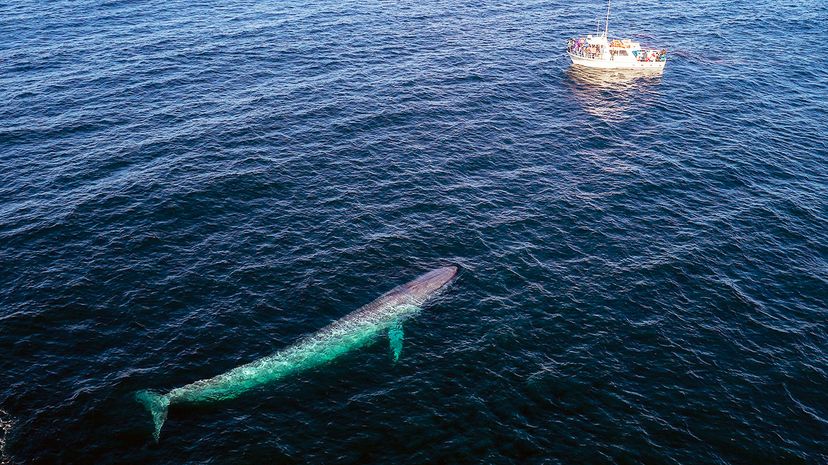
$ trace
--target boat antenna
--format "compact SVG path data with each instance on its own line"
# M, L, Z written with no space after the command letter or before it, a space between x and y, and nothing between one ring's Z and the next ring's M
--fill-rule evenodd
M608 0L608 4L606 20L605 27L605 37L609 38L608 37L608 24L610 13L610 8L611 0Z

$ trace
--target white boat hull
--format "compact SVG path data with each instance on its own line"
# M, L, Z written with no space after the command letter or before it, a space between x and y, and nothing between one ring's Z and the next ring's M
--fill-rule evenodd
M591 68L602 69L646 70L663 70L667 61L640 61L633 59L624 60L620 59L616 60L609 60L598 58L590 58L568 53L569 56L574 64Z

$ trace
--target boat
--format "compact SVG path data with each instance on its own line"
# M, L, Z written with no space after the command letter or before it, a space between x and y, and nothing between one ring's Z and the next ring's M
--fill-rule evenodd
M641 70L662 71L666 63L666 50L646 49L641 47L641 44L630 39L616 39L610 40L608 33L611 0L608 0L607 14L604 31L582 37L569 39L567 46L567 53L571 59L573 64L590 68L607 69Z

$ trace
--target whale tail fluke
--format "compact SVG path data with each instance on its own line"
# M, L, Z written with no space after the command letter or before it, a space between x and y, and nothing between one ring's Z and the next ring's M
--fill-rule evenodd
M161 395L148 390L144 390L136 393L136 400L143 404L151 414L154 425L153 437L157 443L159 439L161 429L166 419L170 401L168 395Z

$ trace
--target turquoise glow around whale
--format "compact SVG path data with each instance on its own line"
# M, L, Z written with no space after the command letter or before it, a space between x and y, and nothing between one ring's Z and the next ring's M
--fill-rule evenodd
M135 398L151 412L154 425L154 439L158 440L170 404L214 402L234 398L250 390L293 374L328 362L352 350L362 347L375 340L376 336L387 330L394 360L398 359L402 349L403 335L402 322L418 313L425 302L454 278L458 271L456 267L450 266L437 269L395 289L337 321L274 354L238 367L215 377L198 381L172 390L165 395L146 390L137 393Z

